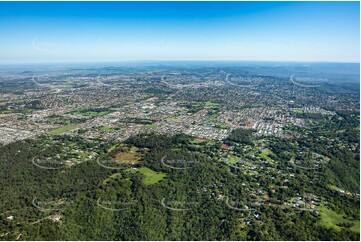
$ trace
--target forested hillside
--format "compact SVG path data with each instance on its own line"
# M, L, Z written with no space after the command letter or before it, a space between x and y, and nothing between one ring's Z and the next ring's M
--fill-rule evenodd
M359 235L352 227L359 222L359 200L351 196L346 196L330 188L330 184L335 184L356 190L358 182L356 176L346 176L341 168L333 169L348 154L336 151L331 154L327 154L333 162L322 168L324 172L315 180L302 175L303 171L295 170L302 179L288 179L287 184L288 189L273 189L285 182L278 176L273 178L264 176L256 180L242 170L213 158L217 152L222 152L221 143L204 143L194 142L194 138L184 135L169 136L150 134L143 134L128 139L119 149L124 152L126 145L141 156L133 166L120 164L112 169L99 165L99 161L93 160L70 166L65 165L54 169L43 169L33 164L33 157L48 156L61 153L61 147L56 146L43 150L37 140L20 142L0 147L1 207L1 240L19 239L24 240L359 240ZM284 202L290 197L311 191L322 200L319 209L296 209ZM269 148L274 152L266 158L280 160L278 168L287 167L287 157L283 157L285 151L294 149L287 141L273 139ZM323 219L317 210L342 214L349 223L340 224L335 228L324 226ZM233 146L240 140L250 142L247 138L250 134L246 132L240 132L229 137L229 145ZM119 145L115 143L98 146L103 160L110 157L109 148ZM347 164L348 168L355 166L354 156L350 156ZM260 192L269 194L267 200L257 198ZM313 146L321 145L316 142L306 144ZM258 194L250 193L255 188ZM63 140L72 138L64 136ZM300 139L300 146L304 145ZM83 147L90 146L84 143ZM11 221L8 216L14 217Z

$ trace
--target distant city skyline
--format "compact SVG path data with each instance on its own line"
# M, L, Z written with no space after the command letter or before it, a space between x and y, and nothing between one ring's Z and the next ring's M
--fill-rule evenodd
M276 61L321 62L360 62L360 2L0 2L0 63L75 62L95 62L145 60L185 60Z

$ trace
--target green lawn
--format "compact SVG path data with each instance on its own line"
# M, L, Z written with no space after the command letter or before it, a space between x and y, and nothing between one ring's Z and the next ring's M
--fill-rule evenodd
M146 129L156 128L158 125L156 124L147 124L149 125L144 125L143 128Z
M343 218L343 215L331 210L324 206L320 206L316 208L321 214L321 224L326 227L335 229L337 231L341 231L342 227L339 227L337 224L345 222L352 222L354 225L349 229L355 232L360 233L360 222L359 220L353 221L346 219Z
M303 110L300 108L298 108L293 111L296 113L303 113Z
M125 119L121 120L122 122L131 123L141 124L150 125L154 123L154 121L149 119L135 118L123 118Z
M272 161L272 159L268 156L274 153L270 150L268 149L263 149L261 153L262 154L259 154L260 157L266 159L268 161Z
M233 164L240 160L240 158L239 157L235 157L231 156L233 157L228 158L227 163L232 164Z
M109 177L104 180L103 180L102 184L107 184L109 181L117 179L121 179L122 177L121 173L115 173L109 176Z
M191 143L194 144L200 144L205 143L209 140L200 138L196 138L192 140Z
M209 106L207 107L212 106L220 106L220 104L211 102L212 101L208 101L204 103L204 106Z
M148 185L152 185L162 180L166 177L166 174L162 173L159 173L152 170L146 167L142 167L137 169L137 171L141 173L145 176L143 180L143 184Z
M180 121L179 118L166 118L165 120L168 122L179 122Z
M52 129L54 130L49 131L49 134L56 135L58 135L71 130L78 128L78 126L74 125L65 125L67 126L60 127L56 129Z
M129 149L133 152L136 152L140 149L138 148L133 146Z
M201 138L196 138L192 140L191 143L195 146L197 147L209 145L213 145L216 143L213 141Z
M114 145L108 149L108 153L117 148L118 146L119 145Z
M214 123L216 127L217 128L222 129L226 129L229 127L223 124L218 122L214 122Z

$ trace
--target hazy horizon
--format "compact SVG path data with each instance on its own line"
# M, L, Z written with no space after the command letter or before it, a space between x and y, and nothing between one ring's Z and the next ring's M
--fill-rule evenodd
M0 34L4 37L0 41L0 64L94 62L151 61L245 61L268 62L317 62L360 63L359 2L0 2Z

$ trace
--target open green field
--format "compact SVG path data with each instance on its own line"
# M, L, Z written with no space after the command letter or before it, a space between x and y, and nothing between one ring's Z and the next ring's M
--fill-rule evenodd
M266 159L268 161L272 161L272 159L268 156L272 154L273 154L271 150L267 149L263 149L261 153L259 155L260 157Z
M122 122L131 123L141 124L150 125L154 123L154 121L149 119L135 118L124 118L122 121Z
M49 131L49 134L56 135L58 135L77 128L79 127L75 125L65 125L67 126L60 127L56 129Z
M86 119L75 119L58 115L52 115L47 118L47 122L48 122L52 124L66 125L77 124L82 122Z
M109 176L109 177L104 180L103 180L102 184L107 184L109 181L117 179L121 179L122 177L121 173L115 173Z
M213 141L202 138L196 138L192 140L191 143L196 146L214 145L216 143Z
M334 185L328 185L329 188L336 191L345 190L343 189L342 189Z
M220 104L211 102L212 101L208 101L206 102L188 103L182 103L179 105L188 109L188 112L195 113L201 110L205 107L214 108L216 108L220 106ZM212 111L215 112L212 114L216 114L216 111Z
M227 126L223 124L218 122L214 122L214 123L216 127L216 128L223 129L227 129L228 127Z
M159 173L152 170L146 167L142 167L138 169L137 170L145 176L143 180L143 183L146 185L152 185L162 180L166 177L166 174L162 173Z
M233 164L240 160L240 158L239 157L235 157L231 156L233 157L228 158L227 163L232 164Z
M300 108L298 108L294 110L295 113L299 113L299 114L303 113L303 110Z
M146 129L156 128L158 125L156 124L147 124L149 125L144 125L143 128Z
M115 145L111 147L108 151L108 153L112 153L111 155L113 159L123 164L134 164L141 159L142 155L136 151L140 150L136 147L132 147L121 144L119 145Z
M219 114L218 110L213 109L208 112L208 117L210 121L215 120L219 115Z
M360 222L359 220L353 221L343 218L343 215L331 210L324 206L320 206L316 208L320 211L321 215L321 219L320 223L324 226L328 228L332 228L336 230L337 231L341 231L342 227L338 226L337 224L346 222L350 222L354 225L349 229L355 232L360 233Z
M191 143L196 144L200 144L208 142L208 140L207 139L199 138L195 138L195 139L191 141Z
M204 103L204 106L220 106L220 104L211 102L212 101L208 101Z
M179 122L180 121L179 118L166 118L165 120L168 122Z

